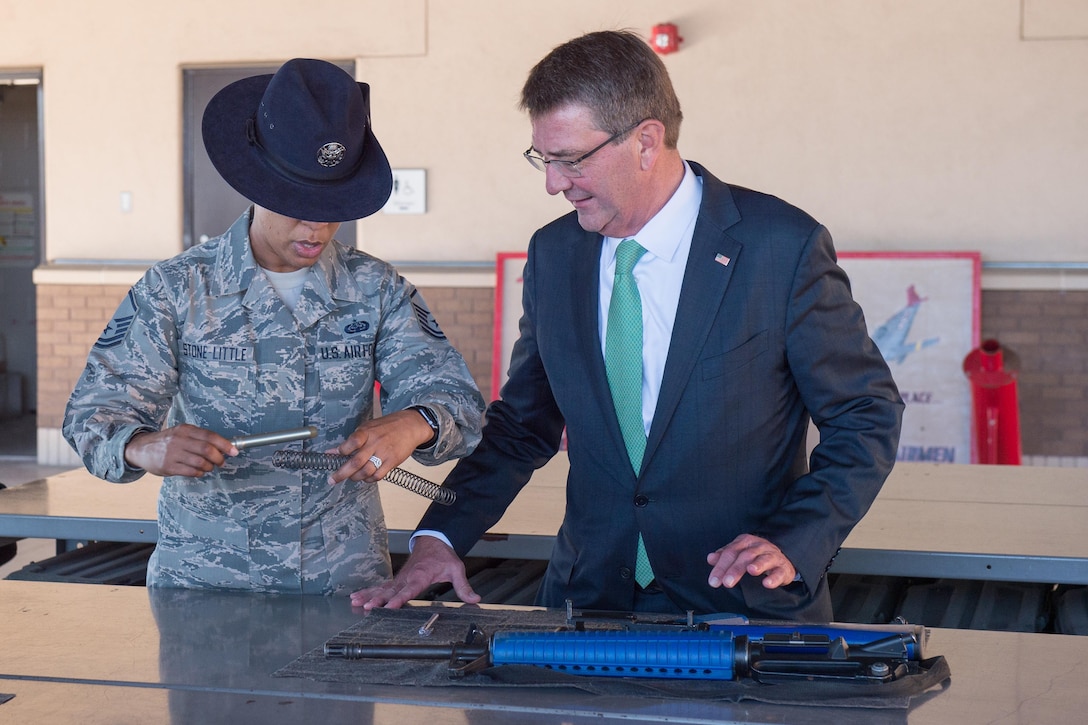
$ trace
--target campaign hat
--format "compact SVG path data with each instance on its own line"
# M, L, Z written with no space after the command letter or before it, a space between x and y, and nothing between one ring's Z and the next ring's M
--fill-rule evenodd
M392 173L387 157L374 134L371 121L369 84L357 81L342 68L323 60L299 58L286 62L275 73L245 78L225 86L209 101L202 119L202 136L211 163L229 185L253 203L287 217L314 222L344 222L369 216L384 206L392 191Z

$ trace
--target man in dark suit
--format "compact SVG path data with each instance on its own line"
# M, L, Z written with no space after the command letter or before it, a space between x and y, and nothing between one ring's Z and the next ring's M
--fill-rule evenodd
M545 174L547 192L564 194L576 210L537 231L530 243L524 274L524 315L501 397L488 408L482 442L445 480L459 494L455 507L432 506L419 524L412 555L393 581L353 594L354 605L397 607L435 582L450 581L462 601L478 601L459 559L499 517L535 471L557 452L565 427L570 465L565 515L537 601L556 608L569 598L578 608L668 612L731 612L762 618L825 621L833 619L825 574L841 544L876 496L895 460L903 405L887 366L870 338L826 229L802 211L774 197L722 183L697 163L683 161L676 147L682 113L664 66L645 42L631 33L600 31L558 46L531 71L521 96L532 123L532 145L524 155ZM806 456L809 417L820 431L820 443Z

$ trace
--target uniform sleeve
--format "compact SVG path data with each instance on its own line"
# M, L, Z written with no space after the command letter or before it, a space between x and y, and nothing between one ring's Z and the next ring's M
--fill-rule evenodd
M480 441L484 402L463 358L448 340L417 289L398 275L390 289L383 311L376 343L376 367L383 411L398 411L414 405L424 405L434 412L439 421L439 438L432 447L415 452L414 457L422 464L433 465L469 454Z
M159 431L166 417L178 387L176 313L166 294L166 287L156 270L150 270L128 293L90 352L85 366L66 407L62 432L93 475L114 482L130 482L142 476L144 471L126 466L123 450L130 438L139 431Z

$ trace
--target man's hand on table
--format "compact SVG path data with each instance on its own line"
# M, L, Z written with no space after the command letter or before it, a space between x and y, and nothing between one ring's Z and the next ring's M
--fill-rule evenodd
M412 553L394 578L379 585L354 592L350 597L352 606L370 610L376 608L398 608L421 594L434 584L447 582L451 584L460 600L466 603L479 603L480 597L472 588L468 581L463 563L452 549L442 541L432 536L422 535L415 539Z

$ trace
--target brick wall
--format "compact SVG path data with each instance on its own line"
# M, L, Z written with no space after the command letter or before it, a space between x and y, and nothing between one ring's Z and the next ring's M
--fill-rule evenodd
M993 338L1019 357L1020 369L1017 384L1019 397L1022 449L1025 456L1088 457L1088 291L1019 291L991 290L982 292L981 331L983 339Z
M38 375L37 424L39 428L60 428L67 400L84 366L89 349L100 334L128 290L127 286L105 285L38 285L36 294L38 327L37 342ZM421 289L422 294L450 340L462 353L486 400L490 400L491 353L493 328L494 290L490 288L434 288Z
M104 285L37 285L36 292L38 382L37 391L37 424L39 428L60 428L67 400L85 364L89 349L98 337L128 290L128 286Z
M1019 383L1022 446L1025 457L1088 457L1088 292L1020 291L983 291L981 329L983 338L995 338L1020 357ZM39 285L37 289L38 319L38 428L60 428L66 400L83 366L87 352L128 289L120 286L67 285ZM494 297L492 288L430 287L421 290L449 339L463 354L486 400L491 398L490 386Z
M491 380L493 337L494 299L495 293L493 288L432 287L420 288L425 300L452 344L460 351L484 397L485 401L491 401Z

